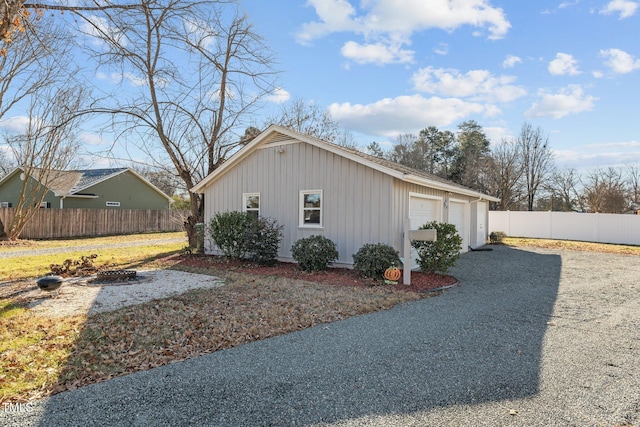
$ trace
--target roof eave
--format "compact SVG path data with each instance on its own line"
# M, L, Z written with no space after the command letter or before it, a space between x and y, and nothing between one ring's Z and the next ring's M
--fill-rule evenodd
M436 189L453 193L461 194L472 197L475 197L482 200L497 202L501 201L498 198L479 192L436 181L430 180L411 174L404 174L402 178L403 181L429 187Z

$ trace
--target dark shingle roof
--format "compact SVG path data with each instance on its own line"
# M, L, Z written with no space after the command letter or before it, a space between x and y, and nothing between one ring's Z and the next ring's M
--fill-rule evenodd
M64 171L51 171L49 182L49 189L55 192L58 196L71 195L75 194L87 188L112 176L127 170L127 168L109 168L105 169L78 170Z

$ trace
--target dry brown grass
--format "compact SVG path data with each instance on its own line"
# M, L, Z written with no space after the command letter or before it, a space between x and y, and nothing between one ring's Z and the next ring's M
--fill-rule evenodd
M151 302L89 317L65 318L53 323L13 304L5 304L2 309L4 316L0 317L0 336L6 344L1 351L0 371L8 373L0 376L0 402L18 402L41 397L74 388L250 342L357 315L390 308L397 304L422 298L427 295L381 287L350 287L271 276L263 276L208 269L199 273L224 274L227 284L220 288L192 291L176 297ZM168 268L173 262L170 257L166 262L155 262Z
M504 244L517 247L534 247L548 249L556 249L582 251L632 255L640 255L640 246L621 245L615 244L594 243L590 242L570 241L543 239L508 237L503 240Z

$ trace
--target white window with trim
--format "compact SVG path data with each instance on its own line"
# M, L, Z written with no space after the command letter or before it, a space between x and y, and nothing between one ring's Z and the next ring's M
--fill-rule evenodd
M306 190L300 192L300 227L322 227L323 222L322 209L322 190Z
M243 212L248 213L256 218L260 217L260 193L243 193Z

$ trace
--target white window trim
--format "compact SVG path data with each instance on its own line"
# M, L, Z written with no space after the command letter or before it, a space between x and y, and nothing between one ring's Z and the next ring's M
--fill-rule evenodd
M304 190L300 191L299 200L299 228L323 228L323 205L324 207L323 191L319 189L314 190ZM319 224L304 224L304 214L305 210L304 201L304 196L310 194L317 194L320 193L320 206L319 210L320 216L320 220Z
M243 193L242 202L243 204L242 211L246 213L247 212L252 212L257 210L253 208L249 210L247 207L247 198L253 196L257 196L258 198L258 209L257 207L258 217L262 216L261 215L261 194L258 192L254 192L252 193Z

